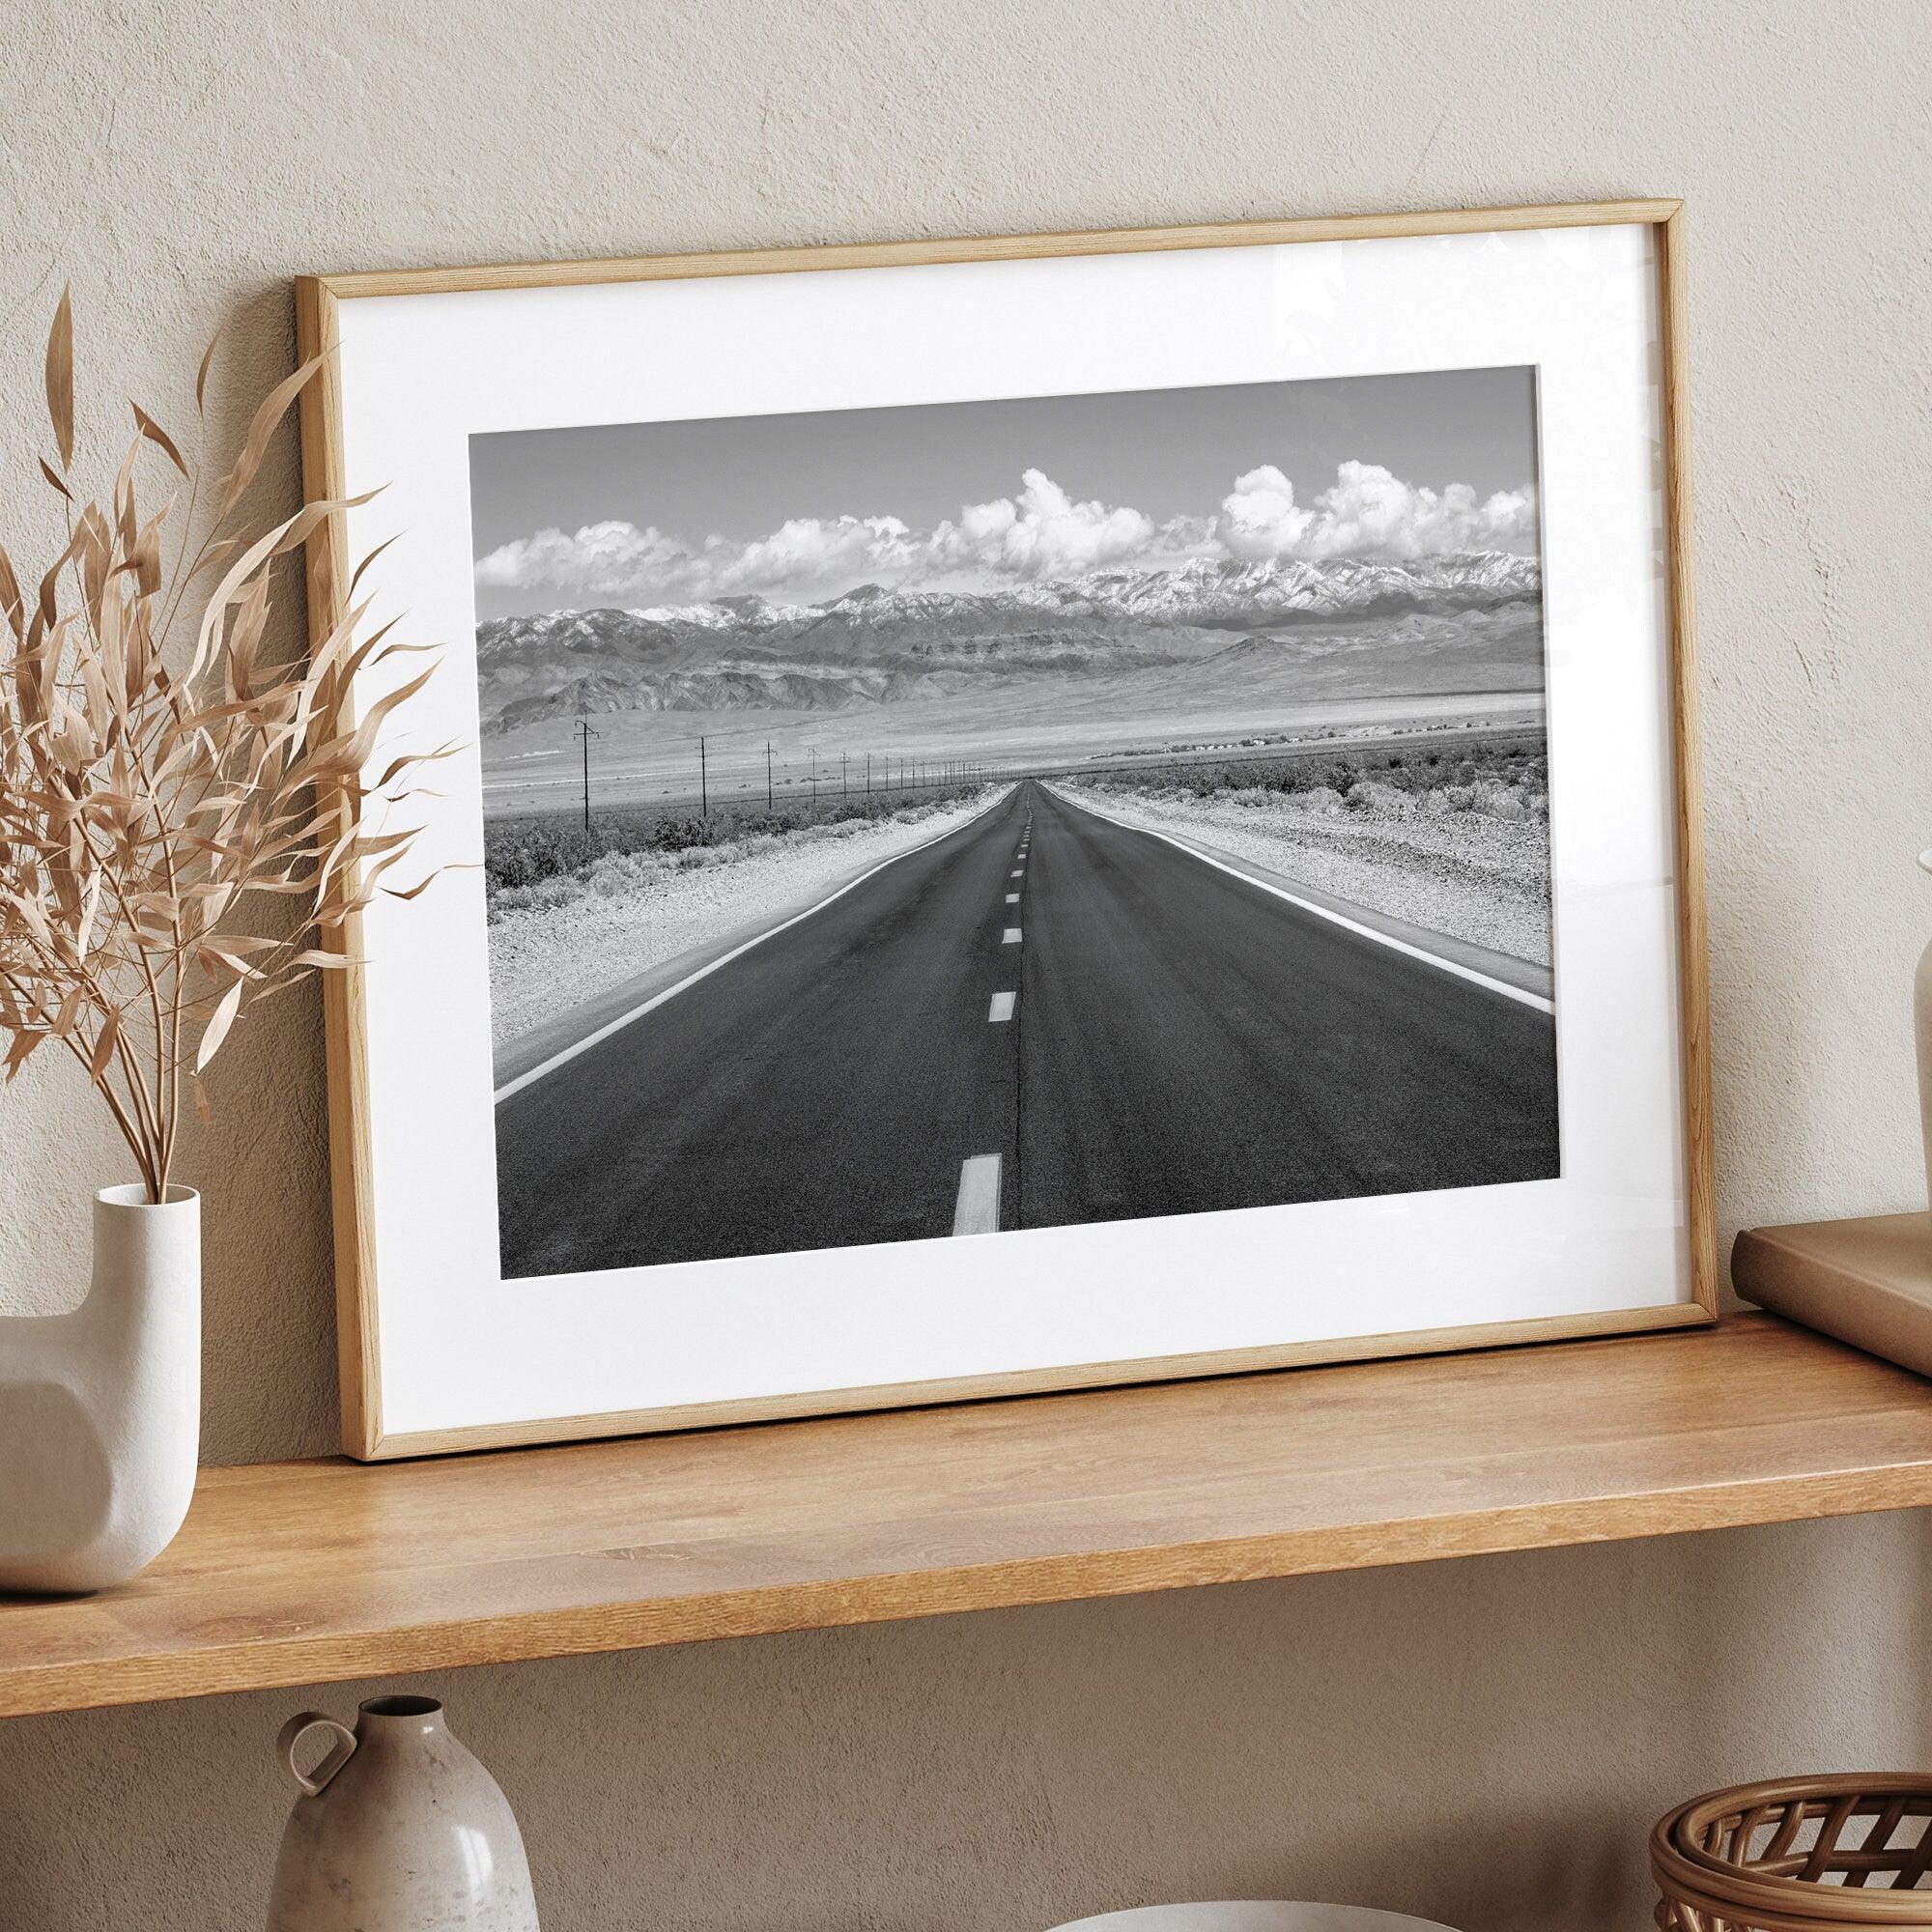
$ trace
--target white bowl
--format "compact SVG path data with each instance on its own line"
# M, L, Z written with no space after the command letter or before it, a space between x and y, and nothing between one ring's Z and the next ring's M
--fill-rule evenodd
M1055 1928L1053 1932L1455 1932L1453 1928L1380 1910L1327 1904L1276 1901L1219 1901L1137 1908L1089 1918Z

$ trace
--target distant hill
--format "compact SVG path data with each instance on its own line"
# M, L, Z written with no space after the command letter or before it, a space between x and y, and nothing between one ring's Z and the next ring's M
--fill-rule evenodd
M477 628L479 702L484 728L506 732L542 720L625 711L834 711L1104 673L1146 673L1163 680L1227 676L1238 669L1231 631L1266 650L1266 633L1310 664L1325 657L1323 628L1347 644L1354 679L1427 659L1430 686L1453 676L1460 644L1481 657L1506 631L1514 658L1540 641L1538 561L1497 552L1386 561L1354 558L1256 563L1199 558L1168 570L1110 572L976 594L865 585L820 605L784 605L751 596L685 607L571 611L488 621Z

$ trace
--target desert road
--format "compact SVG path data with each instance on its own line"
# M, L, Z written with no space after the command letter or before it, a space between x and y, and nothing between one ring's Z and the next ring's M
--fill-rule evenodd
M1554 1020L1541 1005L1298 906L1158 837L1114 824L1029 780L970 823L897 861L500 1099L497 1123L501 1247L506 1277L1539 1179L1557 1173Z

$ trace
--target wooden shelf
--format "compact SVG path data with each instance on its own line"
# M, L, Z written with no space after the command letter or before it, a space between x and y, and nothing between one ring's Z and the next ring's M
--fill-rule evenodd
M182 1537L143 1578L92 1600L0 1602L0 1716L820 1627L1932 1503L1932 1383L1772 1317L1750 1314L1707 1330L1348 1366L373 1466L326 1460L206 1470Z

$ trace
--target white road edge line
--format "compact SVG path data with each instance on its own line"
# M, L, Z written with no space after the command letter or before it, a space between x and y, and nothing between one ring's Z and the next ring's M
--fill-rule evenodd
M995 1153L969 1157L962 1163L952 1232L954 1236L967 1236L997 1232L999 1228L1001 1155Z
M750 951L807 919L890 867L957 833L1004 802L1005 794L967 820L881 862L814 904L759 933L495 1091L492 1103L497 1105L588 1050Z
M1321 904L1255 877L1208 855L1169 834L1118 819L1091 806L1064 799L1073 810L1084 810L1110 823L1158 838L1203 863L1367 939L1553 1016L1553 1001L1449 959L1350 918Z
M1003 991L992 994L988 1015L988 1023L998 1023L1009 1021L1013 1018L1017 996L1015 991Z
M1004 932L1002 944L1017 944L1021 942L1022 936L1021 927L1007 927Z

